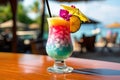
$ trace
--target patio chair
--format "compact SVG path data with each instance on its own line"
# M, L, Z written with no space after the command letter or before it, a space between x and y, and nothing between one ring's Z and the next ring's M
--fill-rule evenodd
M31 50L32 54L38 54L43 55L47 55L45 48L43 45L43 42L37 42L33 40L31 40Z
M114 43L115 45L118 35L118 33L116 31L114 34L113 32L112 39L112 43Z
M118 33L117 32L110 35L105 35L107 36L103 38L105 42L105 45L102 47L101 52L103 52L106 48L109 52L113 52L111 48L110 47L114 46L115 43L116 45L117 36L118 38ZM109 46L110 42L112 45L113 46Z
M94 46L95 43L96 35L92 35L94 36L84 36L82 39L82 43L80 40L79 44L81 45L81 48L85 47L87 51L93 52L95 49L95 44Z

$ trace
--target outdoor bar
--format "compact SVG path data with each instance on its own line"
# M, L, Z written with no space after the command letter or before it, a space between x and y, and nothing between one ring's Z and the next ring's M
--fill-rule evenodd
M120 78L120 21L117 19L120 18L117 14L119 10L120 5L116 5L116 7L109 3L119 4L114 2L114 0L108 1L110 0L51 0L0 0L0 58L0 80L119 80ZM105 7L105 4L111 6L111 11L113 8L113 14L108 9L108 6ZM107 12L111 13L106 16ZM106 18L110 19L105 21ZM105 11L106 8L108 11ZM99 5L102 3L103 5ZM111 20L110 15L112 18ZM115 16L112 15L115 14ZM55 8L57 9L52 9Z

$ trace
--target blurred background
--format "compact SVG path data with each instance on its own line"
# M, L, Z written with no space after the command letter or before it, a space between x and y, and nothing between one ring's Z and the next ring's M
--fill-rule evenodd
M48 30L47 17L49 17L49 13L46 4L45 0L1 0L0 3L0 52L12 52L27 53L32 54L30 53L39 54L46 54L45 48L47 37L48 39ZM69 6L74 5L78 8L89 18L91 22L82 23L81 28L75 33L71 33L73 43L74 47L74 52L77 53L103 53L103 52L108 53L119 53L120 51L120 15L119 17L120 9L120 1L118 0L48 0L52 16L58 16L59 14L59 10L61 9L60 5L62 4L67 5ZM78 55L77 56L74 55L76 58Z

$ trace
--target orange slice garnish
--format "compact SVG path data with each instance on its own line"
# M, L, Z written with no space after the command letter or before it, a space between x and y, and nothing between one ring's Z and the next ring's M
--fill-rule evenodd
M81 26L81 21L79 17L74 15L73 14L70 18L70 32L73 33L79 30Z

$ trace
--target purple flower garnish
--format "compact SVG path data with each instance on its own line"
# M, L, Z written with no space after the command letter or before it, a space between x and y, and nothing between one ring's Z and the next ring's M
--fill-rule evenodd
M68 21L70 20L70 18L72 15L68 13L70 12L66 11L68 10L60 9L60 13L59 16Z

